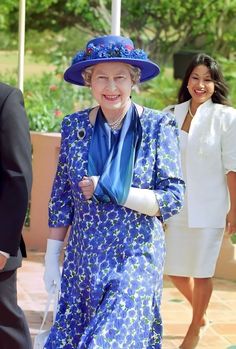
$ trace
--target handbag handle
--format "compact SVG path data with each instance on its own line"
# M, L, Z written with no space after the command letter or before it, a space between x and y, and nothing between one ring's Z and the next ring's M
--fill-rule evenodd
M45 307L43 319L40 327L39 332L41 332L44 326L50 307L53 301L55 304L54 303L53 320L54 323L56 314L56 309L58 302L59 294L59 290L57 289L55 293L49 293L48 295L47 302Z

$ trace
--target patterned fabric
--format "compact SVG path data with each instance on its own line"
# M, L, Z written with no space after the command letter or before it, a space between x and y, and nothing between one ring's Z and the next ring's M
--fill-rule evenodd
M94 194L98 201L105 202L113 202L122 205L126 202L130 188L135 160L136 160L142 137L142 130L137 109L135 105L132 103L125 117L123 125L120 131L114 132L109 126L100 107L98 111L89 150L88 173L89 176L99 176L99 178Z
M113 203L99 203L94 200L85 201L77 183L87 174L88 162L88 151L93 128L89 121L89 109L66 117L62 125L62 142L57 173L55 179L49 207L49 226L54 227L72 225L66 250L62 277L61 294L57 316L44 349L160 349L162 341L162 322L160 314L165 248L164 235L161 221L157 218L144 215ZM140 118L143 131L142 142L134 170L132 186L155 190L163 220L177 213L182 205L184 186L181 176L179 161L178 129L173 116L145 108Z

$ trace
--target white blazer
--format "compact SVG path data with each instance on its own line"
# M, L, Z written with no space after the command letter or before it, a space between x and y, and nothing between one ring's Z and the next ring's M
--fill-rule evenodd
M236 109L219 104L214 104L211 99L201 105L197 110L190 127L188 138L188 143L186 157L186 184L188 189L186 198L188 206L188 226L195 228L199 227L224 228L226 216L229 208L229 199L226 178L226 174L230 171L236 171ZM181 129L188 110L190 101L165 108L165 110L172 110L177 120L179 129Z

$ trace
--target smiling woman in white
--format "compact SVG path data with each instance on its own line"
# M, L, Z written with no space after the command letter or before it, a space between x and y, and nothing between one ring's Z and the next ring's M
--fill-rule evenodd
M169 275L175 285L191 304L193 313L192 320L186 335L180 347L182 349L191 349L196 348L200 338L201 330L207 323L206 312L213 289L212 282L224 232L231 234L236 233L236 110L230 106L227 98L228 90L216 61L212 58L204 54L198 54L193 60L187 70L180 89L178 97L179 104L165 108L174 112L180 131L180 141L183 175L186 183L185 204L181 212L168 220L166 235L166 245L167 251L165 267L165 273Z

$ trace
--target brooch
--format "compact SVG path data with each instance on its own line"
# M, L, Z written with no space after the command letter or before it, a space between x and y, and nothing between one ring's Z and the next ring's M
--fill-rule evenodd
M86 129L82 128L80 129L79 129L77 133L78 139L82 140L85 136L86 134L85 130Z

